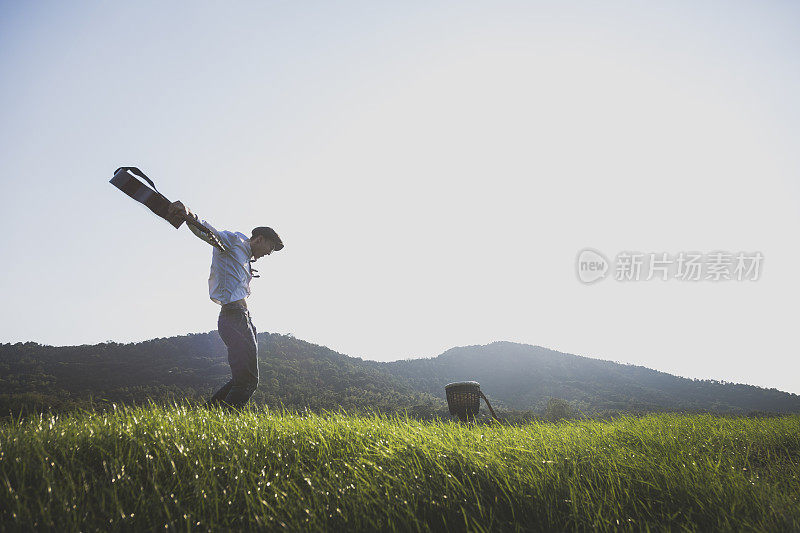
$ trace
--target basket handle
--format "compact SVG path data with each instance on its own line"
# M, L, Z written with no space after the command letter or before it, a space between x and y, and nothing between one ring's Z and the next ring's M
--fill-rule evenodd
M480 396L483 398L487 405L494 420L499 421L488 399L482 391L479 391Z

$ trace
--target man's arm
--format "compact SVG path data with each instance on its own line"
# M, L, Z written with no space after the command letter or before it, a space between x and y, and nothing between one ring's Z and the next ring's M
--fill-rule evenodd
M181 201L175 201L169 207L169 215L176 213L184 217L190 230L199 238L217 248L225 252L229 252L227 241L212 225L205 220L201 222L196 215L191 212Z

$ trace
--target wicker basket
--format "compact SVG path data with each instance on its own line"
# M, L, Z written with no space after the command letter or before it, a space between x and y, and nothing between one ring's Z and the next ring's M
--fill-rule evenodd
M457 417L463 422L468 422L474 419L478 415L480 404L480 397L485 400L494 419L496 419L496 416L486 397L480 389L480 383L473 381L467 381L463 382L457 382L446 385L445 390L450 414Z

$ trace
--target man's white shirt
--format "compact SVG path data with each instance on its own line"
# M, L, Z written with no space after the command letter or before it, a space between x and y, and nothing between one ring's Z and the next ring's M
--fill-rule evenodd
M239 232L223 231L217 231L206 219L199 222L210 231L223 245L228 251L221 250L200 230L189 224L189 229L198 237L213 246L213 252L209 278L208 282L210 299L220 305L225 304L245 298L251 294L249 285L252 278L250 263L252 252L247 236Z

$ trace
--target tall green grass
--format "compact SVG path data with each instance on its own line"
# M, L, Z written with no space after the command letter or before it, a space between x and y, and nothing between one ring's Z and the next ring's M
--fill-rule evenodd
M470 426L446 422L423 422L401 417L298 414L252 411L235 414L185 406L162 407L121 408L104 414L79 413L61 417L45 416L0 425L0 525L3 529L122 530L214 530L241 529L426 531L431 530L699 530L800 530L800 415L766 419L743 419L669 415L517 426L484 425Z

